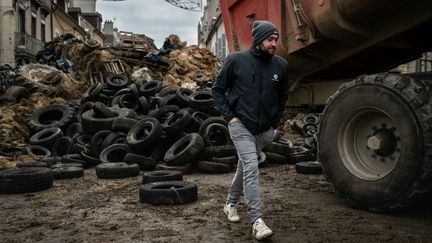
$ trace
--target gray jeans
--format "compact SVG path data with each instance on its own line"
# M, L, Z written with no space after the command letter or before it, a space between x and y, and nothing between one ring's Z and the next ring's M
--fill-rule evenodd
M261 206L259 182L258 159L257 153L261 152L264 147L274 139L274 129L272 128L263 133L253 136L241 122L235 122L228 125L230 136L236 148L238 156L238 160L237 169L228 193L227 203L235 204L239 201L242 191L244 192L245 200L248 207L248 213L252 223L262 216L260 206Z

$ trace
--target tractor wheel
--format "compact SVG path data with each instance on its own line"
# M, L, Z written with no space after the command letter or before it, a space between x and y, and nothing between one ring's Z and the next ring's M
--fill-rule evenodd
M430 142L432 138L432 101L429 87L423 82L395 74L379 74L375 75L362 76L351 82L344 84L334 96L329 99L320 122L318 138L318 154L327 178L334 186L337 191L356 207L367 208L372 211L386 211L406 207L420 202L425 198L430 198L432 187L432 157L430 156L432 149Z

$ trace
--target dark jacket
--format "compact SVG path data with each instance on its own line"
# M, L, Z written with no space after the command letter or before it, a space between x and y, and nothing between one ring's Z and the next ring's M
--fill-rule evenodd
M212 93L218 107L226 121L230 121L233 117L238 117L241 121L252 134L258 134L267 130L271 127L276 128L280 120L286 102L288 97L289 84L288 79L288 68L287 61L281 57L276 55L267 55L253 47L248 50L237 52L232 54L227 57L213 86ZM227 96L225 95L228 90Z

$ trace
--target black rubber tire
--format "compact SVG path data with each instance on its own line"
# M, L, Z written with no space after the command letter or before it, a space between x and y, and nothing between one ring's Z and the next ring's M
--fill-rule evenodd
M198 132L201 135L203 135L206 128L211 124L216 123L221 124L225 126L227 126L227 123L223 118L219 117L209 117L209 118L205 120L202 122Z
M8 194L23 193L34 192L43 190L51 188L53 184L53 175L51 169L46 168L30 167L24 167L22 168L16 168L1 170L0 173L0 194Z
M131 92L134 96L138 98L140 97L140 93L139 88L137 84L138 83L133 83L129 85L129 88Z
M288 163L293 164L299 162L316 160L316 155L315 150L312 150L301 147L296 147L296 146L292 149L294 149L294 152L292 152L287 156L289 160L288 159Z
M181 88L176 91L176 95L177 103L178 103L180 107L188 107L190 106L189 97L193 92L193 91L187 88Z
M83 164L81 163L57 163L50 166L51 169L59 168L72 167L76 167L83 168Z
M83 165L80 167L86 168L90 167L89 166L85 160L84 160L80 154L66 154L61 157L61 163L64 164L71 164L71 163L75 164L75 163Z
M197 167L198 171L206 173L226 173L230 172L232 167L231 166L226 164L213 162L209 161L198 161L197 163Z
M164 97L162 96L171 95L175 95L177 91L180 87L177 85L173 84L169 84L165 86L158 92L159 96Z
M103 163L110 163L121 162L125 162L124 159L126 155L127 154L131 152L130 148L125 144L112 144L101 151L99 158L102 164Z
M128 86L128 81L129 81L126 75L122 74L110 74L106 79L106 83L111 89L118 90L125 88Z
M116 132L121 132L127 134L133 126L135 126L138 121L137 119L125 117L119 117L114 120L112 126L111 131Z
M68 137L64 136L57 139L52 147L51 151L53 156L62 156L69 153L72 147L72 139Z
M124 158L124 162L129 163L127 164L133 163L137 163L141 170L154 170L156 166L156 160L153 159L153 158L136 154L132 153L127 153Z
M94 104L95 103L88 101L90 102L85 102L85 103L81 105L76 115L78 122L81 123L82 121L82 114L87 111L92 109ZM82 126L81 129L82 131Z
M228 165L232 166L236 165L238 161L238 157L236 156L229 156L225 157L211 157L208 159L207 160L212 162L225 164Z
M176 134L181 133L184 129L190 122L192 118L191 115L188 110L182 109L181 109L172 116L165 121L162 125L163 130L168 134Z
M140 108L138 111L141 115L142 114L147 115L149 112L150 108L150 104L147 99L143 96L142 96L138 98L138 100Z
M168 105L166 106L159 108L161 109L156 109L149 112L149 116L151 116L159 120L167 113L172 112L174 113L179 111L181 109L177 106L173 105Z
M307 137L310 136L312 136L317 133L318 129L318 125L314 123L305 123L302 128L303 135Z
M132 115L131 110L130 110L123 108L118 108L120 109L115 109L111 110L115 113L116 117L106 118L96 118L93 110L89 110L83 113L82 116L82 127L84 131L90 134L94 134L99 131L104 130L109 130L112 128L112 124L114 120L120 117L131 117Z
M138 175L139 175L140 170L138 165L136 164L128 164L123 162L120 162L116 163L107 163L99 164L96 168L96 174L98 178L107 179L121 178L134 177Z
M296 172L300 174L322 174L323 172L323 170L320 162L316 161L302 161L304 162L300 162L296 163L295 168Z
M148 117L141 120L132 127L127 135L126 140L127 144L134 150L150 150L159 138L161 134L162 130L161 125L157 119L150 117ZM145 132L147 128L149 130L147 135Z
M155 182L147 184L140 186L139 193L140 202L154 205L167 204L182 204L189 203L193 202L197 200L198 190L197 186L195 183L183 181L165 181L161 182Z
M189 96L189 102L191 107L197 110L207 110L215 106L215 103L212 94L212 92L207 90L200 90L202 91L197 91L193 93Z
M155 171L152 171L144 172L143 177L143 181L142 179L143 184L154 183L152 182L169 181L183 181L183 174L181 171L167 170L159 170Z
M432 160L430 156L432 149L429 145L432 138L430 118L432 111L432 102L430 88L423 82L396 74L379 74L375 75L362 76L351 82L344 84L336 94L329 99L320 121L318 140L319 159L322 164L326 177L340 194L346 197L356 206L378 211L396 209L421 203L425 203L424 199L431 199L432 185ZM358 171L349 167L345 156L349 156L351 163L355 163L357 157L342 150L344 139L338 139L337 134L345 131L347 124L353 124L355 118L371 110L376 112L375 116L385 116L395 124L390 124L390 130L396 137L396 143L393 159L384 157L386 163L395 163L389 170L370 178L365 169L364 176L359 176ZM364 136L369 134L352 134L352 140L357 142L358 136ZM367 144L359 144L363 150ZM384 164L379 159L379 154L377 163ZM371 154L376 152L371 150ZM387 129L383 127L379 129ZM335 144L338 140L339 144Z
M107 106L101 102L97 101L99 102L95 102L92 107L94 113L94 117L97 118L111 118L116 116L114 112Z
M210 117L206 114L200 111L190 111L192 119L191 120L189 124L185 129L185 132L191 133L194 132L199 132L199 129L203 121ZM191 109L193 110L192 107Z
M40 158L36 161L41 162L42 162L46 163L48 167L49 167L54 164L57 163L61 162L61 157L57 156L51 156L47 157L44 157Z
M56 168L52 169L52 171L54 179L66 179L79 178L84 176L84 169L80 167L59 167L61 168Z
M228 129L226 126L218 123L213 123L208 125L204 131L202 136L204 140L206 146L220 146L232 144L232 143Z
M308 123L313 123L318 125L319 123L319 114L310 113L310 114L305 115L303 119L303 120L305 124Z
M275 164L289 164L291 162L289 158L288 157L281 154L270 152L265 152L266 158L268 162L268 163Z
M25 148L25 152L26 150L27 154L31 154L36 155L40 157L47 157L51 156L51 152L46 148L42 146L36 145L30 145Z
M158 80L152 80L145 83L141 86L140 87L140 93L146 97L154 96L155 94L161 90L162 86L162 82Z
M101 83L96 83L90 87L84 94L82 98L83 103L84 102L96 100L99 94L100 94L103 87L103 84Z
M101 163L99 157L94 157L88 154L83 150L84 151L81 151L80 155L81 157L86 163L89 167L94 166L96 166L100 164Z
M23 161L25 162L20 162L16 164L17 169L18 168L25 167L38 167L47 168L48 166L49 165L45 162L35 161Z
M286 156L288 156L294 152L293 148L287 145L277 142L271 142L265 146L263 150L264 152L268 152L280 154Z
M90 149L92 153L93 154L98 157L100 157L99 156L101 152L105 147L103 147L103 144L105 140L112 132L108 130L103 130L94 134L90 142ZM107 145L108 146L111 144Z
M168 101L167 97L161 97L157 96L155 97L151 97L149 98L150 102L150 109L152 110L156 110L161 108L165 106L167 106Z
M74 115L74 111L70 107L66 105L59 105L55 104L53 105L49 105L35 110L31 116L28 125L32 132L36 132L41 130L45 128L56 127L63 129L68 126L71 122Z
M202 156L207 157L224 157L235 156L238 154L234 145L225 145L223 146L206 146L204 149Z
M193 169L193 167L192 163L188 163L182 166L172 166L165 164L167 163L162 162L158 162L156 166L156 169L159 170L168 170L179 171L183 173L184 174L188 174L192 173Z
M202 151L204 147L204 142L199 134L195 133L191 133L182 138L172 145L167 151L164 157L164 161L169 165L175 166L182 165L189 163L195 162Z
M71 124L70 124L66 130L65 135L66 136L71 138L83 132L82 127L80 122L76 122Z
M45 128L39 131L32 136L31 136L29 140L29 144L42 146L52 151L52 148L54 144L57 140L63 136L63 133L61 129L57 127L52 127L48 128Z
M127 94L121 94L123 95L119 96L118 105L119 103L120 108L125 108L137 111L140 109L140 104L138 98L134 96L134 95L130 93L125 93Z

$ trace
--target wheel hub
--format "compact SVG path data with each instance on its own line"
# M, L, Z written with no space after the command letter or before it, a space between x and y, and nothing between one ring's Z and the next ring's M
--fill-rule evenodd
M377 154L380 156L385 157L389 156L394 153L395 149L397 145L397 141L396 137L392 131L384 128L382 128L377 131L374 135L369 137L367 143L368 148L372 150Z

